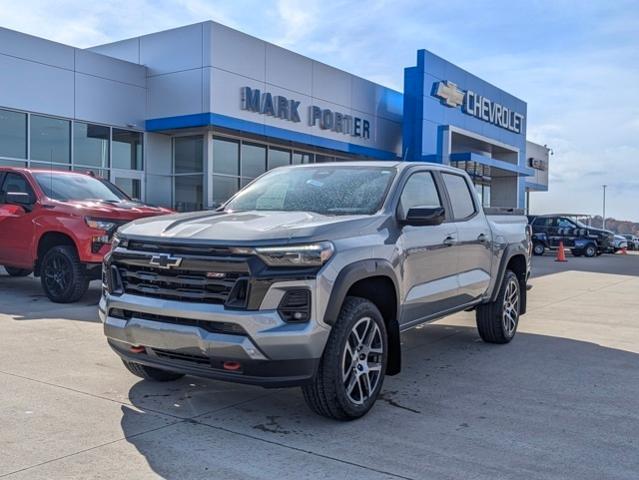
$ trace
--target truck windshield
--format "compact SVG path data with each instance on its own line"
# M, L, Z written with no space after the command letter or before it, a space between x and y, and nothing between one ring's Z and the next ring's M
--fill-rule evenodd
M95 200L115 203L122 201L121 197L117 195L101 181L95 178L85 175L42 172L35 172L33 174L38 184L46 196L52 199L60 201L89 200Z
M396 173L395 168L355 166L324 165L309 167L276 169L266 174L234 196L225 206L223 210L233 212L254 210L261 211L308 211L328 215L373 214L381 208L390 184Z

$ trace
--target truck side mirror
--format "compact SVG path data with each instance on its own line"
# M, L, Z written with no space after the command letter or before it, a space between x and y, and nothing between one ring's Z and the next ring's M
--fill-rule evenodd
M440 225L445 220L445 209L442 207L415 207L409 209L404 218L399 219L400 224L404 225L421 226L427 226Z
M31 211L31 207L33 203L33 201L30 194L25 192L7 192L5 195L5 203L10 204L17 205L23 207L25 211Z

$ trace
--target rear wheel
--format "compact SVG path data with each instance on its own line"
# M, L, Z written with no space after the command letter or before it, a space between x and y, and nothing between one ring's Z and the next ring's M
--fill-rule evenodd
M533 251L534 255L540 256L544 254L545 250L545 248L543 244L538 242L535 242L533 246Z
M125 367L133 374L146 380L162 382L173 381L182 378L184 374L169 371L156 368L125 360L122 360Z
M6 266L4 267L8 274L13 277L24 277L30 275L33 271L29 269L24 269L13 267Z
M84 265L80 261L78 255L74 247L67 245L52 247L44 256L41 267L41 282L43 289L50 300L57 303L68 303L78 301L86 292L88 288L90 280Z
M387 361L387 335L383 317L375 305L366 299L347 296L337 321L333 327L317 372L311 384L302 387L305 400L309 407L316 413L323 416L340 420L351 420L363 416L371 409L377 398L382 387Z
M515 335L518 324L521 301L520 283L515 273L507 269L499 293L495 301L478 307L476 313L476 320L477 326L480 336L485 342L502 344L510 342Z
M585 248L584 252L585 256L591 258L597 255L597 248L595 244L591 243L589 243Z

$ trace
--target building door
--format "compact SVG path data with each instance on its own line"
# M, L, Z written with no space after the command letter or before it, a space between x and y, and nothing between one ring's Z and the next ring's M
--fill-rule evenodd
M144 181L144 174L140 171L135 171L112 169L111 172L111 182L113 183L130 197L135 200L144 201L145 194Z

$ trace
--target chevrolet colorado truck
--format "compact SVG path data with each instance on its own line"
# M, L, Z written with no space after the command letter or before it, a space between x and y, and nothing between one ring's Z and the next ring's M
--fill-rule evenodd
M319 415L344 420L359 418L371 408L379 394L385 376L399 373L401 361L400 332L462 310L475 310L479 334L485 342L506 344L514 337L520 316L525 313L530 252L530 235L525 215L488 215L480 205L469 176L459 169L427 163L378 161L296 166L273 169L244 188L217 210L135 221L119 229L114 238L112 251L105 257L100 315L108 342L130 372L147 380L171 381L185 374L270 387L301 386L308 406Z
M90 280L101 278L101 264L104 256L110 249L112 235L119 226L138 218L171 213L168 209L149 206L133 201L113 185L104 180L81 173L7 167L0 167L0 263L11 277L21 277L33 273L41 278L42 288L51 301L62 303L78 301L87 290Z

